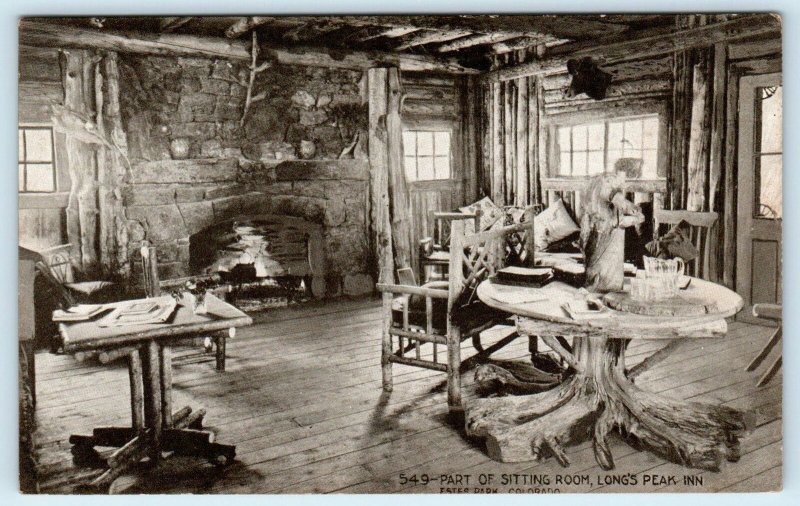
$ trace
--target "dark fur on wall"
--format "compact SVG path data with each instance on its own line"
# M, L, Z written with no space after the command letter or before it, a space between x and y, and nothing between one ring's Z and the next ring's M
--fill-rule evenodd
M566 96L570 98L578 95L584 93L589 97L596 100L601 100L605 98L607 89L611 81L611 75L605 71L601 70L591 57L585 57L580 59L570 59L567 63L567 68L572 78L570 85L566 92Z

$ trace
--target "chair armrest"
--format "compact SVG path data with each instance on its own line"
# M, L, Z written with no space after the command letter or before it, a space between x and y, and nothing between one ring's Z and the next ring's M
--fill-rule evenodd
M437 299L448 299L448 291L444 290L424 287L419 287L404 285L386 284L380 283L375 286L379 292L400 295L415 295Z
M755 317L776 321L782 321L782 305L765 303L754 304L752 311Z

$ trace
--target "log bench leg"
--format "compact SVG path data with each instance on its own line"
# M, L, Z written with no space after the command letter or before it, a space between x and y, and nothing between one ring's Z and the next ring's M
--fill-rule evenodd
M554 389L539 394L479 399L469 402L466 407L466 431L469 437L485 438L489 457L504 462L522 462L554 456L562 466L570 465L564 448L592 437L596 461L604 470L614 469L614 463L606 438L610 432L616 430L665 458L689 467L718 471L723 461L736 461L739 457L739 439L752 425L752 416L739 410L705 403L680 401L645 391L636 386L627 378L624 361L624 340L598 336L589 338L575 337L573 354L552 337L542 336L543 340L561 355L575 371L573 376Z

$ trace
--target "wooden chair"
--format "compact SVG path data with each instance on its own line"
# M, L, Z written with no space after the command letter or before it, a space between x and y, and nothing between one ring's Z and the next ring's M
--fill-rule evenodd
M144 289L147 298L156 297L160 296L165 285L159 278L157 263L157 255L156 248L147 241L143 241L140 250ZM191 346L198 346L202 345L206 353L212 350L212 344L216 348L215 357L217 371L222 372L225 370L226 353L226 339L229 335L225 332L220 332L213 336L194 338L182 343Z
M765 345L747 367L746 371L750 372L758 368L767 357L771 351L782 339L782 305L762 303L764 304L754 304L752 312L755 317L779 323L776 329ZM757 386L760 387L769 383L774 376L782 367L782 353L779 353L777 357L758 381Z
M481 332L508 320L508 315L481 304L474 292L480 282L512 262L519 265L533 265L533 215L532 210L523 223L470 235L465 234L464 220L453 221L449 253L449 280L425 284L421 287L404 285L378 284L377 288L383 295L382 374L384 391L392 391L392 364L396 363L440 371L447 373L447 398L450 411L461 411L461 374L466 368L461 359L461 342L469 337L479 354L467 364L472 366L516 339L519 335L515 332L487 348L483 348L480 341ZM443 363L439 361L438 346L446 346L447 358ZM432 344L432 355L422 354L421 344Z
M481 211L479 209L474 213L448 212L429 211L429 218L432 228L432 236L420 239L419 250L419 279L423 282L428 281L427 270L431 268L438 270L442 273L442 278L446 277L449 260L448 246L453 222L457 220L474 220L473 230L479 230L480 226Z
M114 283L107 281L82 281L76 282L71 256L72 244L66 244L45 249L39 252L48 271L50 280L59 284L65 288L72 302L96 302L106 301L98 299L108 299L109 292L113 290Z
M684 221L691 226L690 239L700 253L698 257L687 264L687 270L686 274L706 280L716 276L716 269L712 267L711 261L715 261L713 248L717 247L718 237L717 228L718 214L713 212L696 212L692 211L655 209L653 216L653 228L655 239L672 227Z

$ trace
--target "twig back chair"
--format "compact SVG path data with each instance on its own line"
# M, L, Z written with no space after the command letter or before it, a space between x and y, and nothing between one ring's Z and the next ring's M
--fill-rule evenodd
M73 302L79 302L94 301L97 296L114 286L114 283L107 281L82 281L76 282L71 253L73 248L71 244L66 244L45 249L39 252L49 273L49 279L56 282L65 288L71 295Z
M664 232L673 226L684 221L690 225L690 240L700 253L698 257L687 264L687 274L699 278L713 281L712 277L716 276L716 269L711 266L714 259L714 249L717 245L718 237L717 230L718 214L714 212L698 212L692 211L655 209L653 216L653 229L656 240Z
M392 391L392 364L396 363L440 371L447 373L447 398L450 411L461 411L461 341L471 337L479 358L486 358L518 337L516 331L486 349L480 344L480 332L508 320L508 315L480 303L474 293L479 283L486 279L511 262L521 265L533 265L533 210L531 209L522 223L466 236L464 220L453 220L449 254L449 279L445 282L429 283L421 287L386 284L378 284L377 288L383 295L382 378L384 391ZM439 361L439 346L446 346L447 356L446 361ZM422 354L421 344L432 344L432 354Z

